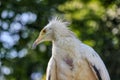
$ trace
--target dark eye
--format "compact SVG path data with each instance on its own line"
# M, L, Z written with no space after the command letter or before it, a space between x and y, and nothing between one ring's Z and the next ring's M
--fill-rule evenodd
M44 28L43 33L46 33L46 29L45 30Z

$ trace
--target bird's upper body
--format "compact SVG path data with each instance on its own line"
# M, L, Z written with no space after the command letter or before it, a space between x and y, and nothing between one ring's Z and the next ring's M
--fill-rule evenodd
M41 31L39 36L35 42L33 46L35 46L40 43L44 41L52 41L52 55L48 64L47 73L47 75L46 80L110 80L110 78L107 70L103 62L97 53L90 47L85 44L83 44L80 40L76 38L74 34L66 27L68 23L67 22L63 22L60 20L56 18L55 18L51 20L48 25L44 27L42 31Z

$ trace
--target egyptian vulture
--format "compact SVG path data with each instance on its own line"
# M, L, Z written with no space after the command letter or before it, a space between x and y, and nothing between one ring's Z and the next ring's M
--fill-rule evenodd
M35 42L34 41L33 47L37 46L38 44L44 41L52 41L52 55L49 61L47 69L47 73L46 80L110 80L110 78L107 70L103 62L99 56L94 49L87 45L83 43L74 35L72 31L71 31L67 28L68 24L68 22L64 22L62 19L58 18L53 18L53 19L49 21L49 22L41 31L38 37Z

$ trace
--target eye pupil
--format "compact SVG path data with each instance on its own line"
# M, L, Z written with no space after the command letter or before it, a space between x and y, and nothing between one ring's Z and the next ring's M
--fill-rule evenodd
M43 33L46 33L46 30L44 28Z

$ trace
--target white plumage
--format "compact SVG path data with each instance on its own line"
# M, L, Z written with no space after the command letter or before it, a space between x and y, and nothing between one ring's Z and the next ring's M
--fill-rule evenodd
M62 20L57 18L53 18L42 30L40 33L40 34L36 41L34 42L33 47L34 47L40 43L44 41L52 41L52 55L50 60L48 64L47 73L47 75L46 80L110 80L110 78L107 70L103 62L97 53L90 47L84 44L76 38L74 34L67 28L67 22L63 22Z

